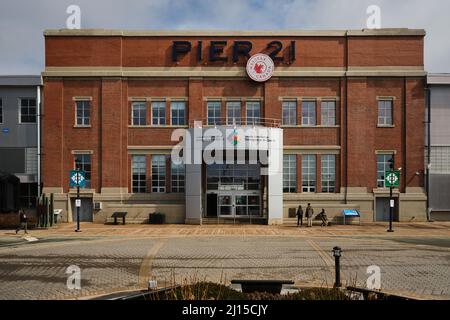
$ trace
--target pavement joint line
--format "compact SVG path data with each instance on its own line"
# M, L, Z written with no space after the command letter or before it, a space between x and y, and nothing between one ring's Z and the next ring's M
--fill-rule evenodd
M153 261L159 251L166 243L168 239L167 238L163 238L153 245L143 260L140 267L138 277L139 279L138 283L143 286L147 283L151 276Z

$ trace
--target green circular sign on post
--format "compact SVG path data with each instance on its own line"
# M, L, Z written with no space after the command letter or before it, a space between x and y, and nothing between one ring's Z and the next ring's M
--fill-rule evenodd
M400 172L398 171L386 171L385 174L385 187L399 187L400 181Z

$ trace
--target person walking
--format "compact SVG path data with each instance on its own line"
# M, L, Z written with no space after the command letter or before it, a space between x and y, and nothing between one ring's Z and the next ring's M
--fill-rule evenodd
M20 220L20 224L18 228L16 230L16 235L22 229L24 229L25 234L28 234L27 229L27 221L28 219L26 214L23 209L21 209L19 210Z
M301 205L299 205L299 206L296 213L297 217L297 226L302 226L303 224L303 210Z
M308 205L306 209L307 226L310 227L312 227L312 220L314 212L313 208L312 208L310 203L308 203Z

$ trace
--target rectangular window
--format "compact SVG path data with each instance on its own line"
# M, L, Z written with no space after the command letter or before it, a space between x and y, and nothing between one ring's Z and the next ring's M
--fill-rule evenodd
M302 104L302 125L308 126L312 126L316 125L316 102L314 101L303 101Z
M386 187L385 186L385 172L390 170L390 162L391 162L393 158L393 154L378 154L377 157L377 187L382 188Z
M172 102L171 103L171 124L174 125L186 125L186 103L183 101L174 101Z
M227 112L227 125L235 125L233 124L240 125L241 123L241 102L227 102L226 106Z
M250 125L259 125L261 122L261 103L258 101L255 101L251 102L247 102L246 105L246 114L247 124Z
M147 116L147 111L146 102L133 102L132 105L132 125L137 126L143 126L147 124L146 120Z
M210 125L220 125L221 123L221 102L217 101L213 101L215 102L208 102L207 105L207 124Z
M297 103L294 101L286 101L282 102L282 124L285 125L296 125L297 123Z
M20 99L20 122L23 123L35 123L36 121L36 99L34 98L24 98Z
M79 126L89 126L90 124L90 101L76 101L76 125Z
M152 124L155 125L165 125L166 123L166 105L165 101L162 101L158 102L152 102Z
M334 101L323 101L321 104L321 125L329 126L333 126L336 125L336 102Z
M315 192L316 190L316 156L314 155L302 155L302 192Z
M184 164L174 164L171 160L171 191L174 192L184 192L185 190L185 169Z
M144 155L134 155L136 156L132 156L132 192L135 193L145 193L146 191L146 156Z
M393 119L392 100L379 100L378 103L378 125L382 126L386 126L393 125Z
M83 171L85 171L86 184L86 188L91 188L91 172L92 174L91 167L91 154L76 154L75 157L75 169L79 169Z
M283 155L283 192L286 193L293 193L297 192L297 168L296 155Z
M335 163L335 155L322 155L321 158L321 187L322 192L327 193L334 193L335 191L336 184Z
M3 109L2 100L0 97L0 124L3 123Z
M166 166L166 157L163 155L153 155L152 158L152 192L161 193L165 192Z

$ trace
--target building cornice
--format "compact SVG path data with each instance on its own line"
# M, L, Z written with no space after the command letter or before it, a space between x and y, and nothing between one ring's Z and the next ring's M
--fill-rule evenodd
M326 37L363 36L425 36L426 33L424 29L392 28L394 29L372 29L350 30L127 30L105 29L50 29L44 31L44 36L102 36L109 37L113 36L118 37Z

